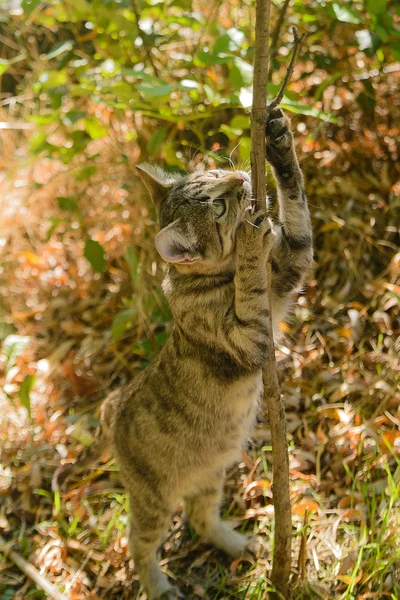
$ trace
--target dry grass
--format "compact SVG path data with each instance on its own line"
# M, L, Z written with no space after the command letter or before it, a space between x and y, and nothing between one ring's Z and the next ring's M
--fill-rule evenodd
M62 458L75 457L81 444L90 443L96 420L96 409L105 391L128 380L157 353L170 328L170 315L159 290L163 272L151 242L156 230L152 210L146 203L131 170L139 155L134 147L122 148L129 161L119 161L122 147L113 140L96 142L96 173L84 181L76 181L77 171L90 165L73 163L67 167L43 158L30 163L23 150L23 133L2 132L4 167L0 183L1 315L2 339L12 334L27 345L13 357L0 357L4 381L0 398L0 435L2 442L0 472L0 531L69 598L143 598L128 554L125 530L127 499L112 460L74 485L61 498L49 492L50 476ZM333 139L304 136L299 143L307 179L316 240L316 268L307 290L300 297L277 355L289 426L294 538L293 569L295 598L400 598L400 392L399 388L400 280L398 168L377 139L370 140L368 130L358 138L349 130L336 131ZM226 557L205 544L184 526L179 508L161 554L164 568L191 598L266 598L272 535L270 440L266 415L262 410L252 443L245 452L242 463L227 476L225 517L236 520L240 528L263 535L268 552L255 565L242 560L231 565ZM44 597L5 560L0 566L0 596L6 600ZM107 273L96 275L82 254L86 235L100 241L107 251ZM21 384L28 375L36 377L30 397L32 418L21 404ZM59 209L56 197L75 197L80 208L71 213ZM128 325L117 342L111 332L116 314ZM398 135L382 126L381 137ZM14 147L20 148L18 157L11 159Z

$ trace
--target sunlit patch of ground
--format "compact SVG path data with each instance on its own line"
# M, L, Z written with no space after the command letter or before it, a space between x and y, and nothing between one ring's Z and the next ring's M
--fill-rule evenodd
M152 210L143 200L129 165L118 163L115 147L102 141L96 172L76 183L76 172L90 165L65 166L43 159L28 165L22 156L8 166L0 182L1 324L3 351L0 364L3 380L0 396L0 533L70 599L143 598L126 548L127 500L112 458L55 498L50 491L50 478L59 461L74 459L83 445L90 443L97 421L96 410L104 392L135 375L158 351L170 329L170 317L159 290L164 268L158 262L151 242L156 230ZM310 138L303 143L313 221L316 245L316 270L305 293L301 295L277 352L288 421L294 534L293 553L294 596L301 598L400 598L400 390L400 308L399 199L384 165L381 180L369 173L365 161L346 171L336 145L313 148ZM272 550L271 448L267 417L262 409L253 439L240 465L228 474L224 515L245 531L253 531L265 538L266 554L255 563L230 560L198 539L184 523L179 508L162 551L162 566L192 598L265 598ZM8 560L0 563L0 597L22 599L44 597ZM84 241L88 236L100 242L107 251L107 273L95 274L84 256ZM56 198L73 198L78 207L68 212ZM321 160L324 164L324 177L317 172ZM352 141L357 154L360 142Z

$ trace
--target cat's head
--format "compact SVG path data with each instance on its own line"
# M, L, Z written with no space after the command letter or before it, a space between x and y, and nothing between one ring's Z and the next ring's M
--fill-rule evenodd
M234 251L236 232L243 219L245 211L251 206L251 182L249 174L243 171L212 170L192 173L186 176L171 175L156 167L145 164L137 167L139 174L149 193L156 208L161 229L155 239L156 248L165 261L175 264L179 270L207 272L222 266L231 260Z

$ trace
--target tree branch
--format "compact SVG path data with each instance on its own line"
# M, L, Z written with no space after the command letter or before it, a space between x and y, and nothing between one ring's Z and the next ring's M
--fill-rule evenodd
M256 22L254 68L253 83L253 96L251 116L251 165L253 196L256 204L260 207L265 208L266 192L265 161L266 153L265 130L268 114L268 109L266 101L266 96L269 62L270 13L271 4L271 0L257 0L256 5Z
M279 105L282 100L287 86L292 76L294 68L301 45L307 33L303 33L301 37L299 37L297 28L293 25L292 29L294 37L294 45L292 57L286 73L285 78L277 95L268 105L269 112L278 105Z

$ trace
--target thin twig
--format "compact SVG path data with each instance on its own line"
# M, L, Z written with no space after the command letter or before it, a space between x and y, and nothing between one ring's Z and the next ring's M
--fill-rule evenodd
M294 37L294 45L292 57L286 73L285 78L282 84L279 92L275 98L268 104L269 112L278 105L280 104L284 95L288 83L291 78L300 48L303 41L307 33L303 33L299 38L297 27L293 26L292 29Z
M283 4L278 18L274 29L271 37L272 39L270 49L270 60L272 61L275 57L277 53L278 48L277 47L278 39L283 23L286 12L290 2L290 0L285 0L284 4Z
M59 592L57 588L46 579L32 564L27 561L19 554L10 548L10 546L2 536L0 536L0 551L10 560L28 577L41 589L49 596L55 600L67 600L66 596Z
M299 578L302 580L304 580L306 576L306 565L307 543L308 516L310 512L306 508L303 521L303 527L301 535L301 540L298 558L297 567L297 574L295 579Z
M147 58L152 67L153 70L156 77L160 78L160 74L154 62L152 57L150 48L149 48L143 31L140 26L140 16L135 0L131 0L132 10L134 14L139 35L142 41L144 50L145 50Z

